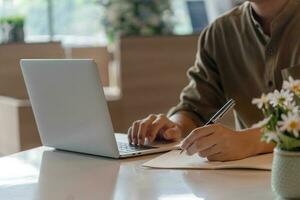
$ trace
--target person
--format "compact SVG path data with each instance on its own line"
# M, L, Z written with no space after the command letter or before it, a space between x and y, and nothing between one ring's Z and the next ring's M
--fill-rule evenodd
M211 161L225 161L241 159L258 154L273 152L274 145L261 142L261 133L259 129L250 127L262 118L260 112L251 102L253 98L280 88L284 78L281 74L289 74L295 78L300 75L300 0L250 0L217 19L202 32L199 39L197 56L194 66L189 69L188 74L191 83L183 89L180 98L180 103L169 111L168 115L161 114L157 115L153 114L144 119L134 122L128 131L128 138L130 143L143 145L146 137L152 143L155 139L178 140L185 138L182 144L188 155L197 154L202 157L206 157ZM216 111L231 98L236 101L235 109L240 123L244 128L240 130L232 130L219 124L203 126Z

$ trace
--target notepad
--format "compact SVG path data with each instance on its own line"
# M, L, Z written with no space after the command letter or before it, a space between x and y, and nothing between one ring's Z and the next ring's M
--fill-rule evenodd
M206 158L202 158L197 155L189 156L185 154L180 154L180 150L173 150L149 161L143 164L144 167L156 168L165 169L246 169L267 170L271 170L272 164L273 154L265 154L244 159L236 161L220 162L209 162Z

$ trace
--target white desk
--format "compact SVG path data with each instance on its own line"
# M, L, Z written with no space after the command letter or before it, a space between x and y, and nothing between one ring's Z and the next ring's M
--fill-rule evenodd
M262 200L274 199L275 197L270 188L270 172L262 171L236 170L203 171L197 170L162 170L150 169L141 167L142 163L157 155L123 160L116 160L52 150L53 149L41 147L0 159L0 200L104 200L108 199L123 200L215 200L237 199Z

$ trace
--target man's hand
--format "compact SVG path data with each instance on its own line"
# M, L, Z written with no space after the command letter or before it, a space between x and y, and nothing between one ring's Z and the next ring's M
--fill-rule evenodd
M226 161L242 159L250 156L258 154L258 149L255 148L259 146L260 141L259 136L257 139L257 134L252 134L254 129L251 129L239 132L231 130L219 124L214 124L199 128L198 128L191 132L187 137L182 143L182 149L185 149L188 155L192 155L197 153L201 157L205 157L211 161Z
M182 135L182 131L180 127L176 123L172 121L166 116L162 114L156 115L151 114L153 115L150 115L146 118L142 120L135 121L128 131L128 139L131 144L140 145L144 145L145 141L146 137L147 138L149 142L152 142L156 139L163 139L169 141L177 141L181 139Z

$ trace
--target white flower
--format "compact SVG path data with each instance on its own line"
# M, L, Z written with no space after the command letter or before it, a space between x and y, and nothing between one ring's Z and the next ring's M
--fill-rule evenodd
M300 80L295 80L290 76L289 75L288 81L284 81L283 84L283 89L288 90L295 93L296 94L300 94Z
M278 124L280 128L280 131L286 131L292 134L297 138L299 137L300 125L300 118L298 114L289 112L288 115L283 114L282 117L282 121L279 121Z
M252 104L258 105L256 106L260 109L262 109L263 107L267 107L269 104L270 99L269 96L271 95L268 95L262 94L260 98L255 98L252 100Z
M269 143L273 141L277 143L280 143L280 140L278 134L275 132L266 132L264 135L265 139L266 137L266 142Z
M274 106L272 107L281 106L286 106L292 102L293 100L293 94L286 90L281 90L280 92L277 90L276 89L272 95L271 93L269 97L270 99L270 103Z
M286 106L285 105L286 109L292 113L296 113L295 114L299 113L299 108L296 104L295 102L289 102Z
M261 128L267 125L271 118L271 116L267 117L269 118L266 118L259 122L253 125L252 128Z

